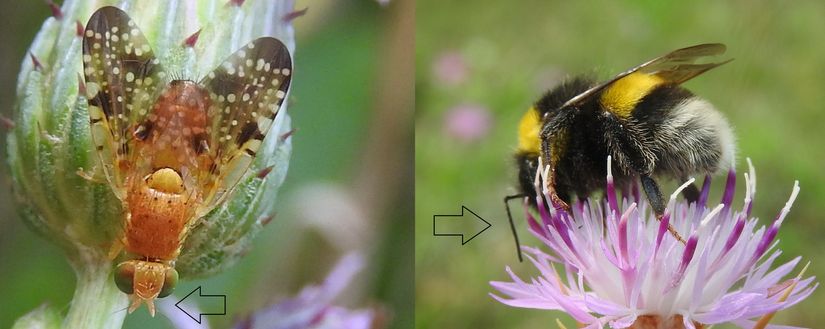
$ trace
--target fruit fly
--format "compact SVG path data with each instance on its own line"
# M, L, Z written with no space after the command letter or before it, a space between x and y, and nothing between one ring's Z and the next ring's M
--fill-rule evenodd
M102 7L92 15L83 33L83 61L92 137L102 168L115 195L122 201L125 217L122 237L113 243L111 255L116 256L124 249L130 259L116 264L114 279L119 289L130 296L130 314L144 302L154 316L154 299L170 295L179 277L174 265L189 231L205 215L225 199L248 169L272 124L288 91L292 72L292 62L288 49L279 40L269 37L258 38L240 48L199 81L172 78L155 56L146 38L127 14L115 7Z

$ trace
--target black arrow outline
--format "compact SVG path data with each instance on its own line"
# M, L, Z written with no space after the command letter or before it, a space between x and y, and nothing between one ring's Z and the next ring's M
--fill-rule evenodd
M433 236L461 236L462 240L462 246L491 227L492 225L467 207L462 204L462 208L461 214L457 215L433 215ZM464 210L468 211L480 220L484 222L487 226L483 229L468 239L464 241L465 235L462 233L436 233L436 223L437 217L464 217Z
M201 286L199 286L188 294L175 304L176 309L177 308L187 315L199 324L203 323L202 322L202 317L205 315L226 315L226 295L203 295L202 292ZM223 313L199 313L199 314L197 319L183 308L178 305L181 303L191 295L197 291L198 293L198 297L222 297L223 301Z

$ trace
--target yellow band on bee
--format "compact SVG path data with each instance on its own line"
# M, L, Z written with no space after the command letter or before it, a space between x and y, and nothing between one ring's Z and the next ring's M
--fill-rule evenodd
M635 72L624 77L616 81L605 89L599 101L603 108L619 117L626 118L630 116L632 111L639 102L656 87L666 82L659 76L650 74Z
M540 136L541 122L539 112L535 107L531 107L522 117L519 123L518 132L518 151L522 153L531 153L538 154L540 149Z

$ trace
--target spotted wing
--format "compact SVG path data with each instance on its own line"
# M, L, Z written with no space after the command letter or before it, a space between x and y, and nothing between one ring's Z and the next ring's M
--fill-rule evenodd
M250 165L272 125L287 94L291 79L292 63L289 52L285 45L275 38L263 37L250 42L228 58L199 83L210 92L211 105L208 111L208 118L211 123L207 130L208 152L214 163L207 172L198 174L199 185L203 188L204 196L203 208L198 212L205 214L221 201L237 183Z
M732 59L720 62L716 62L695 64L694 62L701 58L723 54L726 50L725 44L714 43L712 44L702 44L675 50L662 56L650 60L618 75L612 79L589 89L566 102L562 107L573 106L580 104L586 100L589 99L608 86L632 73L639 72L656 75L670 83L676 84L680 84L709 70L731 61Z
M123 197L124 181L130 167L134 165L134 135L140 124L144 122L149 113L165 74L143 34L126 13L115 7L104 7L97 10L88 21L83 36L83 59L86 93L88 100L92 137L108 180L119 197Z

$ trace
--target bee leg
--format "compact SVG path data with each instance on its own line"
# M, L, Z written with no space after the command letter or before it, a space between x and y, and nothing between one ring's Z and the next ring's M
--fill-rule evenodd
M556 163L551 155L554 151L553 145L551 141L555 140L555 136L559 129L554 125L545 125L541 132L542 147L541 147L543 159L543 162L550 167L550 172L545 187L549 193L551 206L560 208L570 214L572 214L571 209L568 203L564 201L559 197L555 187L556 177Z
M515 199L523 198L527 196L524 194L518 194L516 195L505 196L504 201L507 214L515 242L517 253L519 260L519 262L523 262L523 259L519 240L513 219L511 213L509 206L509 201Z
M648 175L641 175L640 178L643 189L654 211L657 220L661 222L663 216L666 208L664 199L655 180ZM684 244L686 243L685 241L675 228L670 224L668 224L668 230L676 239Z
M572 214L570 205L558 196L558 195L554 189L550 194L551 198L551 202L556 206L569 214Z
M560 209L568 213L568 214L572 214L570 205L559 196L557 187L556 183L556 172L554 167L551 167L550 176L546 184L547 191L549 192L550 199L549 201L551 206L555 207L556 209Z
M611 115L599 116L605 129L605 135L609 151L613 155L613 159L618 163L620 168L628 168L630 172L638 173L645 194L655 213L656 219L661 222L666 208L665 200L656 181L650 175L655 167L656 157L649 145L642 141L647 141L643 130L630 122L624 122ZM679 241L685 244L686 242L672 225L668 224L668 231Z
M682 194L686 200L690 203L694 203L697 202L700 196L700 192L696 185L694 184L689 184L682 192ZM682 181L686 181L689 179L682 179Z

